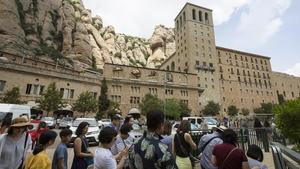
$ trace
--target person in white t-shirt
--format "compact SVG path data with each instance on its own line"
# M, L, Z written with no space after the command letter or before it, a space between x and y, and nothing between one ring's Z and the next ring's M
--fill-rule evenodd
M112 146L113 146L116 139L117 133L113 128L109 127L104 127L106 128L102 129L99 135L99 141L100 143L99 147L95 150L94 163L94 169L122 169L124 165L125 159L127 158L128 154L128 149L125 149L118 154L117 156L113 156L110 150ZM118 163L116 162L119 161Z

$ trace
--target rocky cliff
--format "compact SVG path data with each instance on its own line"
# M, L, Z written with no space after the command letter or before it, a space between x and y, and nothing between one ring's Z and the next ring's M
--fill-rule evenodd
M82 0L1 0L0 7L0 50L39 59L58 61L60 64L71 67L77 67L103 69L104 63L111 63L153 68L158 65L175 52L175 42L174 33L172 28L167 28L161 25L155 27L154 33L150 39L129 36L121 33L116 33L113 26L104 26L100 16L92 17L91 11L84 7Z

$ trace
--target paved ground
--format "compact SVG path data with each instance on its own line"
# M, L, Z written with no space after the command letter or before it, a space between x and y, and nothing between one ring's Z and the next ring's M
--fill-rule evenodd
M264 153L264 162L262 162L268 166L268 169L275 169L273 161L272 153L271 152L269 153ZM53 156L55 149L60 142L60 140L59 136L58 136L54 144L50 147L49 147L47 151L50 157L51 160L53 157ZM70 169L71 167L72 162L74 155L73 148L68 148L68 165ZM94 152L96 148L95 146L93 147L89 147L90 151ZM196 169L200 169L200 165L198 163L195 168ZM59 132L59 130L54 130L57 132Z

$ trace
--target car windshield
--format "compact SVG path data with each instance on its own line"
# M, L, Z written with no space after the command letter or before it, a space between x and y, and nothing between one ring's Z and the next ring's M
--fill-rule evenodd
M77 127L78 127L81 122L88 122L90 127L97 127L98 126L98 122L97 124L96 120L74 120L72 126Z
M5 112L0 112L0 121L5 117L7 113Z
M215 119L211 118L206 118L208 119L205 119L207 123L207 124L212 125L217 125L217 121Z
M194 124L191 123L191 130L198 130L198 127Z

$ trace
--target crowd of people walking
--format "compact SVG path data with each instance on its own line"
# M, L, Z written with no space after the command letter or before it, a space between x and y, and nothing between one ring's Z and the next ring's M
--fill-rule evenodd
M223 126L214 127L212 133L202 136L199 143L195 143L190 133L191 125L188 120L182 120L175 134L171 135L172 126L170 122L165 120L165 114L158 110L154 110L147 113L146 118L146 124L147 128L142 137L136 140L129 134L133 127L133 117L127 116L121 125L122 116L116 114L111 119L111 124L103 128L98 136L99 144L94 152L90 151L88 141L85 136L88 132L89 122L81 122L75 132L76 136L73 149L74 155L71 166L68 166L68 157L69 157L67 145L70 141L73 133L70 129L64 129L60 131L59 135L61 142L56 148L52 160L46 151L56 141L57 133L48 129L42 122L34 134L30 134L27 130L31 125L26 118L20 117L13 119L11 124L6 131L1 133L0 138L0 169L92 169L178 169L188 169L195 168L192 152L196 150L201 152L199 157L200 165L198 168L207 169L268 169L263 163L263 154L261 149L255 145L250 145L246 153L238 147L236 132Z

